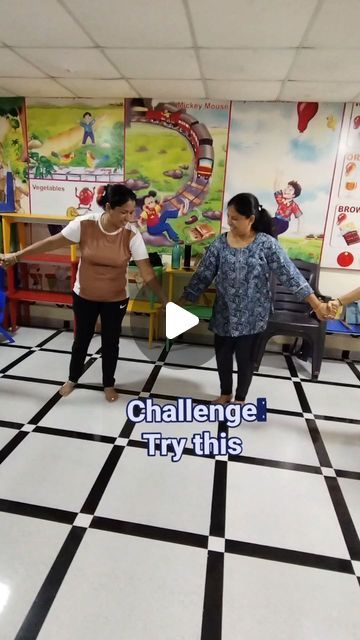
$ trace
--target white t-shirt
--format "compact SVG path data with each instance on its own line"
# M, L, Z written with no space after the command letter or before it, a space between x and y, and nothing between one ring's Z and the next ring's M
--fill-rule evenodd
M136 261L149 258L145 243L140 232L134 224L128 223L123 227L113 232L109 232L105 231L101 223L102 212L97 212L80 216L71 221L67 226L63 228L61 232L64 237L75 244L80 243L81 235L81 223L86 220L92 220L97 222L101 231L106 235L114 236L122 232L124 228L131 230L134 234L130 241L129 247L131 253L132 259ZM78 295L80 295L79 268L73 290Z

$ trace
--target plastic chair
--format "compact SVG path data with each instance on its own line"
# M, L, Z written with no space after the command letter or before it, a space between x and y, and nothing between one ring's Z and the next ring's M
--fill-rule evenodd
M259 342L255 363L255 371L258 371L268 341L272 336L282 335L300 337L312 345L312 380L317 380L320 372L324 351L326 332L326 323L312 316L312 310L308 304L297 300L293 294L285 287L280 284L274 276L272 280L272 288L274 312L270 317L267 327ZM330 300L322 295L317 291L318 271L318 265L294 259L294 263L317 295L324 300Z
M4 336L10 343L14 343L15 341L13 337L2 327L3 319L4 321L6 302L6 294L4 288L4 284L5 280L4 275L4 270L0 267L0 334Z

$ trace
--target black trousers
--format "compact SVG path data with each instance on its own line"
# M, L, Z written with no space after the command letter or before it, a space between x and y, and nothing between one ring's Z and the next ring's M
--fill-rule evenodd
M112 387L115 382L114 376L116 368L119 350L119 341L122 321L127 310L128 299L122 301L110 302L99 302L87 300L73 293L73 309L75 317L76 327L76 331L72 351L70 366L69 380L76 383L83 373L84 365L89 345L94 333L96 322L99 315L101 320L101 340L103 383L103 387Z
M257 347L261 333L236 337L220 336L215 333L215 352L222 395L231 395L233 387L233 358L235 354L237 364L238 378L235 399L241 401L245 401L246 397L253 375Z

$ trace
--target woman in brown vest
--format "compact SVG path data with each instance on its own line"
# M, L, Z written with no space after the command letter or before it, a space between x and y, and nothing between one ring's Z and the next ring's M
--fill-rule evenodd
M76 333L72 349L69 379L60 389L60 395L67 396L72 392L82 373L90 341L94 333L96 322L99 315L101 319L103 385L106 399L111 402L117 400L118 394L114 388L115 380L114 376L118 357L121 324L125 314L128 302L127 283L127 269L130 259L135 260L143 279L165 305L166 297L153 271L141 233L129 221L135 209L136 195L122 184L113 184L106 187L97 202L103 209L103 213L91 213L74 219L58 234L40 241L18 252L6 256L0 256L0 262L6 266L16 263L23 257L40 252L46 252L67 247L72 244L80 244L81 257L73 292L73 307L76 324Z

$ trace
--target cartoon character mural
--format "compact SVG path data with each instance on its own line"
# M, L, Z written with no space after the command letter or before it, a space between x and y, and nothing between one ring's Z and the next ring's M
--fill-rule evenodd
M80 122L80 125L84 130L82 142L82 146L86 144L88 138L90 138L92 144L95 145L95 138L93 128L95 124L96 120L93 118L91 113L87 111L83 114L83 118Z
M300 227L300 217L304 214L295 200L301 193L303 187L295 180L290 180L283 189L278 188L279 184L277 180L275 183L274 192L274 196L277 204L277 208L274 219L274 234L276 238L288 230L290 221L293 215L298 221L297 229L297 233L299 233Z
M185 199L183 203L178 209L167 209L164 203L156 199L157 193L153 189L137 203L141 206L141 211L139 221L141 227L146 228L147 233L151 236L163 236L165 233L171 241L178 243L183 243L183 242L167 220L171 219L175 219L187 213L188 209L188 203Z
M82 188L79 193L77 187L75 187L75 196L79 202L77 209L86 209L90 211L91 207L95 194L95 187L91 189L87 187Z

